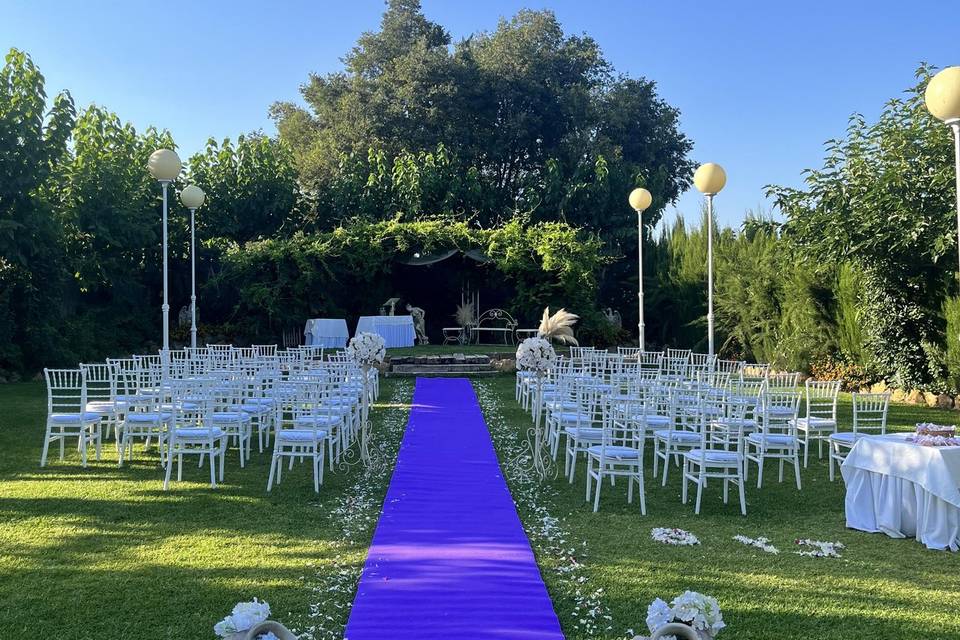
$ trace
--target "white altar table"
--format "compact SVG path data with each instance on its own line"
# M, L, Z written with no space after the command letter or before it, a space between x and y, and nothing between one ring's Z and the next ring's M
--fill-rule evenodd
M884 436L864 437L856 443L841 466L841 472L846 484L846 526L869 532L881 532L895 538L914 537L931 549L960 550L960 447L927 447L905 441L908 434L888 434Z
M387 348L402 347L409 347L414 345L415 337L415 331L412 317L407 315L399 316L363 316L359 318L355 334L362 332L374 333L383 337Z
M306 345L313 346L320 346L326 348L344 348L349 338L348 328L345 319L327 319L319 318L307 320L304 331Z

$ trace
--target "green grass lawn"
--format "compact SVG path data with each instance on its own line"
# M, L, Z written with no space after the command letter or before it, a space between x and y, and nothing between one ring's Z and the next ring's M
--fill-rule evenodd
M225 485L211 491L206 470L187 465L184 480L165 493L156 454L139 451L132 465L117 469L112 442L105 450L105 460L82 470L76 451L68 451L67 460L38 468L45 408L42 384L0 385L0 523L0 636L69 639L212 638L212 627L236 602L258 596L271 602L275 617L303 630L324 620L316 638L332 638L344 621L388 477L371 478L366 501L358 507L354 535L346 535L341 519L360 475L356 470L328 475L319 496L313 493L309 466L296 467L270 495L265 492L269 456L255 454L246 469L240 470L234 450L228 459ZM707 489L701 516L680 502L679 474L672 468L667 488L647 477L647 517L626 502L624 487L605 488L598 515L584 501L584 476L581 468L573 486L560 479L546 487L547 511L561 518L573 541L585 541L589 552L581 557L588 590L603 589L602 599L612 615L613 632L644 631L646 605L655 597L671 598L688 588L717 596L730 629L719 636L735 639L800 638L886 638L909 639L960 638L960 616L951 613L960 596L960 559L951 554L927 550L918 543L848 530L844 526L842 482L829 483L824 460L804 471L802 492L790 482L778 484L771 464L763 490L747 487L748 517L740 517L736 501L722 505L718 486ZM394 451L409 406L411 381L387 379L373 417ZM544 575L569 639L593 638L573 626L574 600L554 557L538 552ZM504 419L520 434L530 420L513 401L513 377L503 376L479 382L498 397ZM911 406L894 406L891 413L891 427L908 430L918 421L953 422L958 414ZM797 536L845 543L842 559L809 559L792 553ZM669 547L650 540L651 527L682 527L699 535L701 546ZM769 536L782 553L773 556L734 542L732 536ZM535 527L540 516L521 507L526 527ZM338 596L329 595L331 578L340 585ZM849 421L849 401L843 401L842 421ZM347 578L335 581L348 568Z
M78 639L213 638L212 626L238 602L257 596L270 602L276 618L303 629L328 615L342 626L347 614L339 601L312 592L318 573L344 565L358 568L364 559L375 518L365 524L356 541L347 540L334 509L359 474L356 470L327 475L319 496L313 492L310 464L295 466L269 495L266 491L269 455L255 453L245 469L240 470L235 449L226 460L225 484L211 490L207 469L197 468L195 455L186 457L183 480L164 493L158 457L139 448L133 464L118 468L112 441L105 449L104 461L82 469L74 446L63 463L55 460L45 469L39 467L45 412L45 393L42 383L0 385L0 404L5 407L0 429L0 637ZM392 413L394 424L405 425L412 382L383 380L380 405L374 409L375 429ZM374 480L375 513L382 501L387 475ZM310 605L320 604L310 619ZM400 429L390 436L395 446Z
M637 503L627 505L625 485L604 488L598 514L584 501L585 477L582 464L572 485L561 479L552 483L551 514L562 518L572 540L586 542L589 553L584 562L589 581L585 590L602 589L617 632L630 628L645 633L646 607L656 596L668 601L688 588L717 597L729 628L719 636L737 640L782 638L815 639L881 638L922 640L960 638L960 618L953 605L960 599L960 558L953 554L929 550L912 539L902 540L845 529L843 480L829 483L825 458L802 471L803 491L797 491L788 468L784 484L778 484L774 462L767 465L763 489L757 490L754 482L747 485L748 516L741 517L734 493L729 504L723 505L719 481L706 489L700 516L693 514L693 503L681 504L679 468L671 467L666 488L646 474L647 517L641 517ZM957 423L958 413L907 405L893 405L889 423L894 430L911 430L918 421ZM796 537L841 542L847 546L840 559L802 557L794 554ZM504 418L518 424L529 425L529 418L513 400L513 379L501 376L488 382L503 400ZM543 571L569 639L589 638L568 629L574 600L556 597L565 590L556 571ZM700 546L674 547L651 540L652 527L679 527L697 534ZM731 540L737 534L768 537L781 552L774 556ZM851 421L848 395L841 400L841 426Z

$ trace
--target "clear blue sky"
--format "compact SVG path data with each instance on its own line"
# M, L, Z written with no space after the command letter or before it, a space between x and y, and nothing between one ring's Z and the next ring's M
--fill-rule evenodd
M620 71L656 80L662 97L682 111L682 130L695 141L694 159L721 163L728 171L728 185L717 201L721 221L738 225L746 210L769 206L762 193L765 183L799 185L802 169L819 165L825 140L843 134L848 116L856 111L874 119L885 101L909 85L921 59L942 67L960 63L960 23L954 2L943 0L807 1L758 0L754 2L543 0L423 0L424 14L445 26L456 39L495 27L498 19L524 7L553 9L569 34L585 32L597 39L609 61ZM208 137L226 137L257 129L274 132L266 111L274 100L299 100L298 88L310 72L323 73L340 68L340 58L364 30L376 30L384 5L381 0L252 2L245 1L85 2L5 0L0 5L0 48L18 47L30 53L46 76L48 93L69 88L80 106L97 101L141 129L151 124L171 130L184 156L200 149ZM684 215L696 217L701 199L691 191L677 204Z

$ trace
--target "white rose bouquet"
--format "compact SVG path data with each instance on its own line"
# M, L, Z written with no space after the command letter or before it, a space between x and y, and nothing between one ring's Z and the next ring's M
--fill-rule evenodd
M385 341L380 335L366 332L361 332L352 338L346 350L349 356L356 362L362 366L373 366L383 363L386 354Z
M213 627L217 636L225 638L235 634L247 631L256 625L267 620L270 614L270 608L268 603L255 598L250 602L241 602L236 605L231 613Z
M522 341L516 352L516 361L518 369L532 371L538 374L543 374L552 367L557 355L552 345L547 339L540 337L531 337Z
M678 623L690 626L701 640L713 640L717 633L725 627L719 605L715 598L691 591L686 591L681 595L676 597L669 605L659 598L655 599L648 608L646 623L651 633L655 633L659 629L670 623Z

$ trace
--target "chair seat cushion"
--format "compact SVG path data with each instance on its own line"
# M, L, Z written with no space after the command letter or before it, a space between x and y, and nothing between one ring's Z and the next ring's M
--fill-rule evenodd
M644 414L638 414L631 417L631 420L639 423L643 423L649 426L663 426L668 425L671 417L654 414L642 415Z
M777 416L792 415L795 413L795 409L792 407L775 406L767 407L767 413L771 415Z
M823 418L814 417L810 418L800 418L795 421L796 426L800 429L805 430L831 430L835 429L837 425L836 421L828 418Z
M315 438L321 440L327 437L327 432L323 430L319 430L315 431L311 430L295 429L283 429L276 432L276 439L281 441L292 442L313 442Z
M143 423L168 422L172 417L172 413L168 412L135 412L127 414L126 419L127 423Z
M228 411L226 412L213 412L210 417L212 422L217 423L239 423L250 421L250 415L242 411Z
M590 415L573 412L560 412L555 414L554 413L554 418L561 424L567 425L571 424L576 425L581 424L588 425L592 423Z
M220 429L215 427L211 428L186 427L182 428L178 428L174 430L175 437L179 439L199 439L220 438L224 436L224 432Z
M55 424L69 424L94 423L99 421L103 417L101 413L86 411L81 414L80 413L72 414L52 414L50 417L51 422Z
M259 405L271 407L275 406L276 402L275 399L267 397L260 398L248 398L244 400L244 405Z
M657 438L665 440L668 439L679 442L699 442L701 439L701 434L690 431L662 429L664 430L656 430L654 433Z
M178 403L178 408L184 411L196 411L200 408L200 404L196 402L184 400ZM161 404L161 409L164 411L170 411L174 408L172 404L168 403Z
M764 434L756 432L747 436L748 441L755 444L765 444L766 446L783 447L788 447L793 446L797 443L797 439L792 436L781 434Z
M571 437L582 440L597 440L602 439L603 431L601 428L589 427L568 427L563 431Z
M858 440L865 436L862 434L851 432L838 432L830 435L829 440L832 442L836 442L842 444L853 445Z
M734 428L753 429L757 428L758 424L757 420L749 418L719 418L712 421L713 425L730 428Z
M314 416L302 416L294 420L295 426L302 427L325 426L335 426L342 423L342 418L337 415L318 415Z
M686 456L696 461L701 462L705 460L707 464L714 463L726 464L729 463L737 463L739 459L737 452L731 451L694 449L685 453Z
M113 415L116 411L118 407L111 401L103 400L105 401L91 401L86 404L85 412L96 413L103 415Z
M247 414L260 415L265 415L272 412L273 408L267 405L255 404L249 404L245 403L240 406L240 410Z
M607 459L630 460L639 460L639 451L630 447L620 446L612 446L594 445L587 449L588 454L596 458L603 456Z

